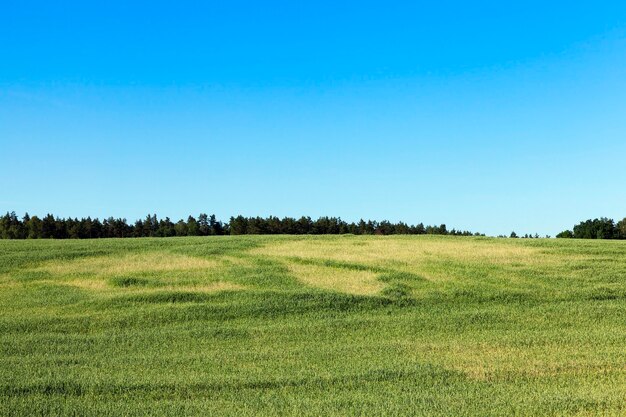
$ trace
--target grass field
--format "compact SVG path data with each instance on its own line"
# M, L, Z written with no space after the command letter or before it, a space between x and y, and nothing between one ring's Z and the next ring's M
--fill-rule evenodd
M238 237L55 241L0 241L0 415L413 415L458 416L567 415L626 415L626 241L531 240L419 236L364 236L274 237Z

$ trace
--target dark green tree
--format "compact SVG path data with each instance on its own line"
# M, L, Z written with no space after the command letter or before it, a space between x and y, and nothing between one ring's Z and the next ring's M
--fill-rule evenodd
M573 238L574 236L573 232L570 230L566 230L561 232L556 235L556 238Z
M618 238L622 239L626 239L626 217L620 221L616 224L617 234L618 234Z

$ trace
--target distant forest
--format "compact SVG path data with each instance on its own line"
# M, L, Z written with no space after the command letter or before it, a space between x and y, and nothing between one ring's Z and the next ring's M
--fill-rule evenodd
M316 220L304 216L297 219L289 217L280 218L273 216L265 217L231 217L228 223L217 220L215 215L200 214L197 218L193 216L173 222L169 217L160 219L154 214L129 224L126 219L109 217L103 220L96 218L62 218L49 214L42 218L31 216L27 213L20 219L15 212L8 212L0 218L0 239L80 239L103 238L158 237L228 235L262 235L277 234L300 235L344 234L367 235L392 235L396 234L419 235L423 234L465 236L485 236L484 234L454 229L449 230L445 224L426 226L422 223L411 225L401 222L363 220L349 223L338 217L321 217ZM585 220L572 228L555 235L559 238L598 239L626 239L626 218L618 222L608 218ZM519 236L513 231L509 237L514 238L520 237L539 238L539 234Z
M337 217L321 217L315 220L308 217L292 218L288 217L282 218L271 216L266 218L237 216L231 217L228 223L217 220L215 215L200 214L197 218L190 216L185 220L174 222L169 218L158 219L156 215L149 215L144 219L129 224L126 219L109 217L101 221L97 218L61 218L48 214L42 218L26 214L20 220L14 211L0 217L0 239L80 239L103 238L158 237L228 235L263 234L283 234L298 235L313 234L317 235L326 234L384 235L401 234L423 234L473 236L485 236L483 234L453 229L449 231L444 223L438 226L410 225L402 222L396 223L381 221L361 220L357 223L349 223Z
M598 239L626 239L626 218L616 223L613 219L605 218L603 217L584 221L573 227L573 230L567 230L560 233L555 237L560 238Z

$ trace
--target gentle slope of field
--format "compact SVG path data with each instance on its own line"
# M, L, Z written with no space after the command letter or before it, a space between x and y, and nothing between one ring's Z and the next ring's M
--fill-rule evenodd
M626 241L527 240L420 236L227 237L74 241L0 241L0 415L341 415L439 415L443 416L580 415L626 415Z

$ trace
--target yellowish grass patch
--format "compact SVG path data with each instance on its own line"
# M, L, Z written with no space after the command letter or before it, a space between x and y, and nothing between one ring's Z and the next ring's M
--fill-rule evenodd
M595 374L600 375L606 373L607 369L614 371L622 371L626 369L624 365L612 366L601 360L594 361L588 358L581 360L575 357L574 352L569 353L555 350L553 346L547 346L530 348L507 346L498 346L487 343L472 343L450 342L415 345L407 344L404 351L407 357L417 362L424 361L435 363L446 368L464 373L470 379L480 381L490 381L523 377L528 378L538 378Z
M352 263L374 268L390 268L400 271L415 273L433 281L439 281L452 278L448 270L436 271L440 268L432 268L432 264L458 262L468 266L489 264L505 266L522 265L536 265L546 263L546 255L542 255L539 249L498 241L458 239L450 238L435 238L424 236L407 238L368 236L332 240L320 239L306 239L295 241L273 243L253 250L249 253L286 259L293 257L310 260L317 259Z
M410 239L402 239L383 237L355 237L353 242L341 239L331 240L316 239L274 243L263 247L253 249L251 253L274 256L278 256L331 259L340 261L366 263L373 265L391 262L413 264L429 259L443 257L454 259L460 261L484 261L498 263L523 262L531 262L536 259L540 251L534 248L510 244L499 244L493 241L481 240L472 241L456 239L435 239L428 237L414 237Z
M197 271L217 268L220 264L215 260L210 260L183 255L164 252L149 252L145 253L131 254L120 257L95 257L63 262L55 261L36 269L45 271L58 276L87 275L102 276L123 275L137 273L146 273L180 271Z
M302 282L311 286L340 292L358 295L373 295L379 292L385 286L381 282L377 281L375 273L368 271L359 271L312 265L291 264L288 269Z
M77 287L82 289L102 291L108 289L108 285L106 281L102 280L92 279L76 279L78 280L64 281L44 281L44 282L64 285L68 285L73 287Z
M5 289L21 287L19 286L23 285L19 283L14 281L10 281L0 280L0 288Z

